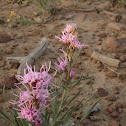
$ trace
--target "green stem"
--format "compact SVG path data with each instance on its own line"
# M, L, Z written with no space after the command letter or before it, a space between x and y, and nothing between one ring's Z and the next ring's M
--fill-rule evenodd
M57 116L60 112L61 110L62 112L62 107L63 105L66 92L66 89L64 89L63 92L61 102L59 106L58 111L56 117L53 122L52 126L55 126L56 122L58 117Z
M64 100L66 92L66 89L64 89L62 97L60 107L59 105L58 114L62 109L62 107Z
M67 85L69 85L70 73L72 60L72 48L70 48L68 52L67 50L68 58L68 65L67 72L68 72L66 77L67 81Z

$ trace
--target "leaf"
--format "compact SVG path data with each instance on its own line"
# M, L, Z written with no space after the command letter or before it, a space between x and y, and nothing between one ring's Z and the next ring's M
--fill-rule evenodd
M99 100L94 103L86 114L81 120L81 121L87 118L87 117L92 111L97 104L101 99Z
M80 82L82 80L86 80L92 77L87 77L85 78L81 76L77 81L72 82L72 83L76 83L75 84L71 86L70 91L74 89Z
M78 116L83 110L86 106L88 102L94 98L95 96L96 98L96 94L95 94L91 96L85 103L78 113L75 118L78 117Z
M66 103L65 106L67 105L67 106L71 104L77 97L80 93L82 91L80 90L69 100L70 101Z
M61 120L64 118L65 118L65 116L69 117L66 115L71 115L74 110L81 104L84 99L82 99L79 103L70 107L65 113L62 117Z
M58 108L58 89L56 88L54 101L53 102L53 119L55 119L57 114Z
M1 109L0 112L1 116L0 117L8 121L9 121L9 122L14 124L14 122L4 113Z
M5 99L5 90L6 86L4 84L3 87L3 91L4 101Z

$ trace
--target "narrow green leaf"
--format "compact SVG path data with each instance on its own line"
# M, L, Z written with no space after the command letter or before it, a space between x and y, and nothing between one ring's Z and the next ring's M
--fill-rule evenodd
M0 111L1 117L10 122L13 123L13 122L1 109Z
M97 104L101 99L97 101L91 106L91 108L89 110L81 120L81 121L87 118L87 117L92 111Z
M78 97L81 91L80 89L69 101L69 102L66 103L65 106L69 106L77 97L77 95Z

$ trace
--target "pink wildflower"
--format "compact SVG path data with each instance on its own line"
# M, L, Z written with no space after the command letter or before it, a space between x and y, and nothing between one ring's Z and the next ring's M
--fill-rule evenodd
M71 44L69 43L73 41L74 37L71 33L66 33L62 32L62 36L60 37L58 37L56 36L57 39L60 39L58 40L66 44L67 45Z
M48 98L50 95L48 88L49 84L51 84L51 81L53 77L49 74L49 71L51 66L51 62L50 62L48 67L47 64L42 65L40 72L36 72L34 66L34 71L30 65L26 64L27 68L24 71L24 76L17 75L17 77L21 80L19 84L21 84L25 87L25 91L22 91L19 87L17 83L16 87L20 89L19 97L18 95L14 95L20 98L18 99L20 100L16 101L12 100L11 103L13 104L17 104L18 109L14 109L20 112L20 114L19 118L25 119L29 121L34 123L35 125L36 126L40 126L42 124L42 120L39 118L41 113L40 113L39 109L42 107L47 107L47 102Z
M79 40L78 40L76 35L75 34L72 42L71 40L71 45L73 49L76 48L83 48L81 47L86 46L86 44L81 44Z
M29 91L22 91L21 93L20 91L19 100L21 102L26 102L30 100L30 101L33 100L33 97L31 92Z
M62 36L60 37L58 37L56 36L57 39L60 39L58 40L64 43L65 43L68 48L72 47L73 49L76 48L82 48L83 46L87 46L85 44L81 44L77 38L77 35L74 34L74 32L76 29L76 24L72 23L74 24L67 24L66 27L62 32Z
M18 78L22 81L19 83L24 84L29 84L32 88L36 88L37 85L37 89L38 88L42 86L45 87L49 87L47 86L51 83L52 77L52 76L48 74L48 73L50 69L51 63L50 61L49 66L48 68L46 64L41 66L40 72L35 72L35 67L33 72L32 67L27 64L27 67L24 71L24 76L17 75L17 79Z
M36 120L35 121L35 126L40 126L42 124L42 120L40 119Z
M50 94L48 90L49 89L45 89L41 88L42 89L37 89L33 91L33 96L34 96L37 101L38 99L38 103L39 102L41 107L46 107L48 96L49 98Z
M18 118L28 119L26 120L30 121L34 123L36 119L38 119L40 115L39 109L37 109L33 108L33 106L31 102L27 103L20 107L19 112L20 110L21 114Z
M74 33L75 29L77 29L76 24L72 23L74 24L67 24L65 29L62 31L65 33Z
M61 50L64 54L64 60L62 57L58 57L59 66L57 63L53 63L56 65L57 69L64 71L66 70L68 63L67 57L67 53L62 49Z

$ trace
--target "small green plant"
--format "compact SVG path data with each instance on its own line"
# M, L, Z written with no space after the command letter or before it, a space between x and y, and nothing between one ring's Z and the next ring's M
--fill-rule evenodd
M62 1L60 0L35 0L37 4L41 6L44 10L49 10L47 11L51 10L52 7L56 7L58 5L56 4Z
M36 23L34 22L36 21L25 18L16 18L14 21L14 23L24 25L30 25Z
M79 108L82 107L82 109L80 109L80 113L83 113L84 108L91 99L95 97L95 95L92 95L83 105L83 102L85 98L82 97L80 101L76 102L75 102L77 98L80 94L81 93L81 89L72 96L73 95L71 95L80 82L81 81L91 78L89 76L85 77L85 79L82 75L78 80L73 80L74 74L74 70L72 69L74 57L74 53L76 49L80 49L84 46L86 46L85 44L81 44L77 38L76 28L76 24L72 23L74 24L67 24L66 28L62 31L62 36L60 37L56 36L57 39L65 45L65 52L62 47L62 49L60 49L63 54L63 57L58 57L58 61L53 63L55 67L51 68L51 62L50 60L48 67L46 63L42 65L39 72L35 70L35 66L34 68L26 63L26 67L27 66L24 70L24 74L23 76L19 75L15 76L21 81L15 86L19 89L19 92L14 92L14 96L16 96L16 100L11 100L10 103L14 105L14 109L10 110L11 114L11 117L8 117L4 112L0 110L0 117L9 121L12 125L17 126L77 126L72 120L72 113ZM81 120L85 119L92 111L95 106L99 101L99 100L90 107L90 108L84 115ZM59 80L55 83L53 81L53 79ZM19 85L23 85L23 89L19 86ZM49 70L54 70L52 71Z

